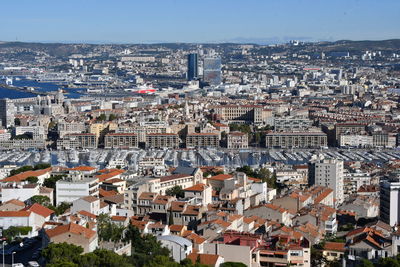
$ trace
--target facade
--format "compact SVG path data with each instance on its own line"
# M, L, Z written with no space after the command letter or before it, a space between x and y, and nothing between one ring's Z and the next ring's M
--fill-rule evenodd
M278 132L285 132L300 131L304 131L310 128L311 126L311 122L312 121L307 118L303 117L280 117L274 119L274 130Z
M198 55L197 53L193 53L188 55L188 64L187 69L188 67L187 76L188 81L190 81L194 80L198 78Z
M150 134L146 134L146 147L151 148L178 148L179 146L179 138L177 134L169 133L154 133Z
M247 123L264 124L272 124L272 110L266 109L260 105L223 105L219 106L213 106L214 113L219 119L228 121L229 122Z
M246 133L238 132L232 132L227 135L227 148L232 149L247 149L248 147L248 136Z
M213 133L192 133L187 135L186 140L186 148L203 147L219 147L219 134Z
M344 200L344 172L343 161L336 159L324 159L314 163L314 181L316 185L327 187L332 189L334 197L336 200L336 206L340 205Z
M57 149L76 149L80 148L85 149L94 149L98 147L98 139L96 135L95 134L85 133L77 133L75 134L68 134L62 138L58 139L57 142Z
M11 99L6 98L4 99L0 99L0 115L1 127L2 125L5 129L14 125L14 121L15 107Z
M115 148L120 149L124 149L137 148L138 146L138 139L136 134L130 133L110 133L105 136L104 143L105 148L108 149Z
M205 58L203 64L203 80L211 85L217 85L221 84L222 80L221 73L221 58L217 57L213 57L215 58Z
M399 195L400 187L400 181L383 181L380 185L380 219L391 226L397 226L400 221L400 205L399 207L400 199L400 193Z
M318 148L327 146L327 134L320 132L273 132L266 135L266 147L269 148Z
M57 205L63 202L67 202L70 203L79 198L87 196L93 196L98 197L99 193L98 178L85 178L81 180L60 180L56 182L56 199Z
M44 140L24 139L11 139L9 140L0 140L0 150L8 150L19 149L23 150L34 149L45 149L46 145Z

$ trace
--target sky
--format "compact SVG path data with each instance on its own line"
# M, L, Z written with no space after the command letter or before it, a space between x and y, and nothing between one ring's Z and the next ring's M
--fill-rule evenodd
M400 0L241 0L82 0L3 0L1 4L0 27L0 41L78 42L99 43L142 43L175 42L202 43L210 42L271 43L279 43L294 39L307 41L332 40L376 40L400 38Z

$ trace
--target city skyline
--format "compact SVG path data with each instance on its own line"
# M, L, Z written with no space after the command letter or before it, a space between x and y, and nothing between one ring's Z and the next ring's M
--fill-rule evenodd
M23 1L7 2L3 3L4 13L0 19L2 26L1 41L50 42L119 43L149 43L172 42L199 43L222 43L226 42L267 44L287 42L292 39L307 41L362 40L398 39L400 35L396 19L400 9L399 1L386 0L382 2L370 1L337 1L328 8L325 3L317 3L307 0L274 2L270 1L250 1L245 3L240 1L220 1L216 3L207 0L201 3L177 1L152 1L148 3L135 3L119 0L117 4L104 1L74 1L54 3L48 0L37 2Z

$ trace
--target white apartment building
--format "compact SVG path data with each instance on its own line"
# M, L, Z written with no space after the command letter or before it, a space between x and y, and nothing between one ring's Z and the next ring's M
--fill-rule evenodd
M61 180L57 181L56 186L56 199L57 205L63 202L67 202L70 203L79 198L87 196L94 196L98 197L99 193L98 178L85 178L81 180Z
M400 211L399 207L400 195L399 193L400 189L400 181L383 181L380 185L380 219L384 222L392 226L397 225L400 221Z
M334 197L336 200L336 206L340 205L344 200L344 172L343 161L336 159L324 159L315 163L315 174L314 172L315 178L315 184L318 185L327 187L333 190Z

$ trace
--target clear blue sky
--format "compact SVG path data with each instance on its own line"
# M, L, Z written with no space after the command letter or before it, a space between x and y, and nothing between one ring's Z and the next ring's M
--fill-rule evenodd
M247 41L264 42L293 39L314 40L327 40L350 39L355 40L400 38L400 0L231 0L85 0L3 0L1 4L0 27L0 41L17 41L108 42L118 43L165 42L212 42Z

